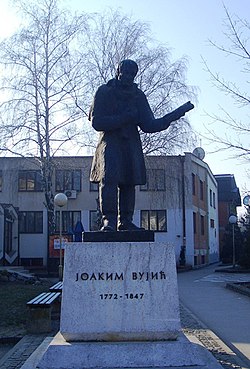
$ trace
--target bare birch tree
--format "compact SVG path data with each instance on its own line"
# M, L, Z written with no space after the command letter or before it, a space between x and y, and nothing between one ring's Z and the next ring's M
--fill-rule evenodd
M49 214L48 218L52 220L53 203L52 185L51 181L53 169L52 158L62 147L65 142L72 140L76 133L74 123L79 117L79 113L75 108L75 102L72 98L72 93L77 94L77 88L82 85L82 75L79 68L81 57L75 49L76 39L78 33L83 31L85 24L85 16L72 16L64 10L59 10L57 0L45 0L38 3L17 1L24 19L28 19L28 24L11 37L0 44L0 59L2 78L0 91L2 100L0 107L1 118L0 131L0 151L16 155L33 156L37 158L37 162L42 174L45 197L45 204Z

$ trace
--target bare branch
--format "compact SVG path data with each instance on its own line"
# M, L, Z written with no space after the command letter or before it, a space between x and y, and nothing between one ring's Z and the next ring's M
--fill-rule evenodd
M232 153L231 157L243 158L248 161L250 160L249 136L250 130L249 119L249 115L246 116L245 122L240 121L238 118L234 118L227 109L220 107L221 115L207 114L211 119L211 123L215 125L221 124L225 126L224 134L218 134L216 129L210 129L206 126L206 134L202 136L215 146L215 152L227 150ZM250 26L247 21L236 16L232 16L227 8L224 6L226 17L224 25L226 31L224 33L229 43L221 46L214 42L210 41L211 45L235 60L239 63L238 73L250 73L250 60L249 39ZM203 59L206 71L208 72L214 85L225 94L232 98L233 102L237 104L241 107L249 108L250 101L250 97L248 92L249 88L249 81L245 78L247 86L246 92L243 90L242 83L238 88L237 83L227 80L217 72L215 73L209 68L207 62Z

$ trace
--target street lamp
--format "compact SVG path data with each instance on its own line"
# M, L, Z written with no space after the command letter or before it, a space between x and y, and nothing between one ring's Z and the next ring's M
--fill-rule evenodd
M235 231L235 225L237 222L237 217L234 215L229 216L229 220L228 218L230 224L232 224L233 240L233 268L235 268L235 234L234 229Z
M243 204L246 206L250 206L250 195L246 195L243 199Z
M59 230L60 248L59 267L58 271L59 273L59 279L61 282L63 275L62 256L62 207L66 205L67 203L68 198L67 197L64 193L59 193L55 195L54 200L54 204L58 206L59 208Z

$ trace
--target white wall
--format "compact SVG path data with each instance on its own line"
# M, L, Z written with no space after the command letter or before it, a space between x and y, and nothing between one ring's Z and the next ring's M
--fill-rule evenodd
M43 234L40 233L36 234L21 234L19 235L20 247L20 258L43 258L43 264L47 266L47 247L48 249L47 242L47 214L46 210L43 210ZM25 210L30 210L26 208Z

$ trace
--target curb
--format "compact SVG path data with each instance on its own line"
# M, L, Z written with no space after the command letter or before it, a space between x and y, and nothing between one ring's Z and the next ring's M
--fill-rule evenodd
M250 274L250 269L243 269L235 268L235 269L231 267L232 268L225 268L221 267L220 269L218 268L215 269L214 272L226 273L243 274Z
M231 290L235 292L237 292L245 295L249 297L250 297L250 289L246 287L244 287L244 282L241 282L237 283L228 283L226 284L226 288Z

